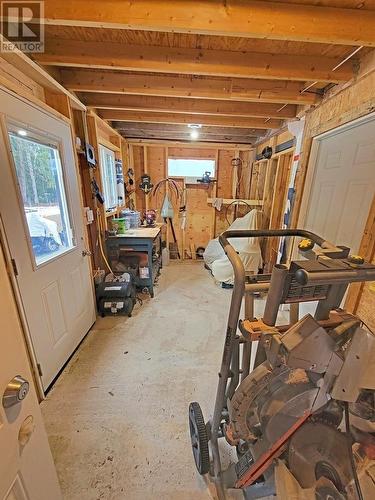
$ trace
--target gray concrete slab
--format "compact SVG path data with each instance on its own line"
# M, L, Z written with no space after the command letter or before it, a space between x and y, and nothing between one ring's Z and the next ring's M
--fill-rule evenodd
M100 318L69 363L41 406L65 500L154 500L200 500L212 498L209 487L196 471L191 451L188 427L188 406L191 401L198 401L201 405L206 419L212 414L231 292L220 288L203 268L202 263L172 263L163 270L154 299L146 299L142 307L137 305L132 318ZM255 313L259 315L263 309L263 300L257 300Z

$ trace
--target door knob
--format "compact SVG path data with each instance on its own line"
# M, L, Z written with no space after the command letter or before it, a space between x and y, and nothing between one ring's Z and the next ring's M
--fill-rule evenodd
M87 256L91 256L91 254L92 256L91 251L85 249L85 250L82 251L82 255L83 257Z
M4 408L8 408L13 406L21 402L27 395L29 391L29 382L19 375L17 375L9 382L5 390L3 395L2 402Z

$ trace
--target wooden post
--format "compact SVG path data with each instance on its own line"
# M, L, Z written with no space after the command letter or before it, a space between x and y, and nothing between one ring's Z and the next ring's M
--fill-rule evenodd
M218 176L219 160L218 162L219 154L219 149L216 149L215 158L215 174L216 182L213 183L212 188L212 196L213 198L217 198L217 184ZM216 208L212 207L212 212L210 230L210 239L214 239L216 235Z
M147 146L143 146L143 155L144 173L147 174L148 174L148 151ZM149 194L145 193L145 210L147 211L149 208Z

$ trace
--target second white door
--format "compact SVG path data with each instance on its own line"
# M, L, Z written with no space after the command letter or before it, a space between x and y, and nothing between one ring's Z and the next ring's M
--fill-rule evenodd
M361 240L371 204L375 191L375 118L369 121L333 131L328 136L318 139L316 159L313 181L305 221L305 228L314 232L335 244L348 246L353 254L358 252Z

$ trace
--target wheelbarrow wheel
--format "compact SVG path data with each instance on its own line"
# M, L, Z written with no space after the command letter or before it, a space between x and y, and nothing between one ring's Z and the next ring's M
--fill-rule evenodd
M203 475L208 473L210 467L209 456L208 439L206 427L200 406L196 401L189 404L189 424L192 449L195 462L198 472Z

